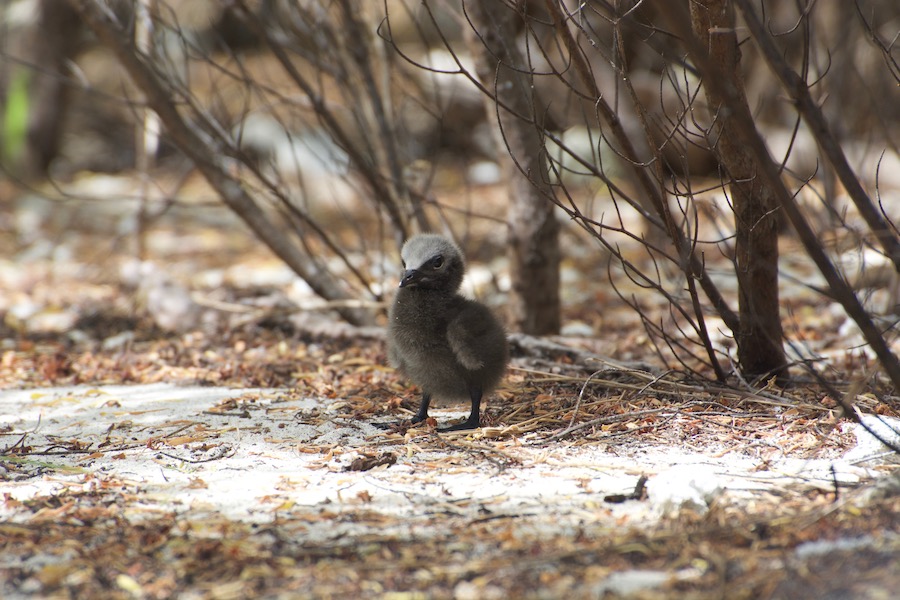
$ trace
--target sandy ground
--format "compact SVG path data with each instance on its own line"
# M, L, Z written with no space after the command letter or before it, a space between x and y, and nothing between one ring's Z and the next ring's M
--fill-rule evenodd
M122 507L122 516L131 523L174 513L189 521L213 517L248 523L303 522L291 532L307 543L332 543L390 533L400 539L444 539L459 528L494 519L513 518L516 532L526 537L572 535L629 527L652 529L668 515L687 509L702 515L714 503L746 504L817 491L826 493L837 485L853 487L886 475L872 459L881 450L865 439L846 454L812 458L793 458L789 450L774 459L749 447L733 448L724 440L716 445L672 447L646 443L592 444L545 443L536 436L505 435L498 431L438 435L415 429L401 436L344 414L342 403L297 397L285 390L149 385L10 390L0 393L0 427L6 456L19 454L16 470L2 473L0 519L7 524L26 524L37 518L26 502L113 482L133 492ZM626 577L624 591L658 585L674 577L691 578L691 569L637 574L635 582ZM1 558L3 568L45 565L53 556L19 556L14 552ZM641 500L628 498L647 476L646 495ZM435 411L439 421L463 415L461 411ZM619 586L622 572L598 585ZM365 511L366 519L342 518ZM465 586L455 595L465 598Z

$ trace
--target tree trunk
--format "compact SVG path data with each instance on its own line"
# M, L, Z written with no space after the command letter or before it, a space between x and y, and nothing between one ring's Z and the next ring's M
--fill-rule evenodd
M77 16L67 3L56 0L41 0L37 5L36 19L21 36L20 48L11 50L18 64L12 63L10 79L27 69L28 116L24 139L17 156L8 157L18 177L29 179L43 177L59 150L61 127L65 112L67 89L65 70L67 61L71 59L82 31Z
M524 333L538 335L557 333L560 327L559 264L559 223L554 214L553 191L547 181L547 166L540 133L539 120L543 113L539 101L535 98L527 61L521 56L516 41L525 17L501 2L491 1L485 2L477 1L464 5L475 31L471 41L478 77L488 92L488 114L496 115L495 129L497 133L499 158L505 173L509 194L508 217L508 243L512 289L510 294L509 313L513 327Z
M704 85L707 98L715 118L715 148L721 164L729 177L735 220L735 264L739 288L739 330L735 332L740 369L745 376L782 375L786 365L782 343L783 333L779 312L778 267L778 224L776 216L779 204L773 191L767 187L759 176L760 168L752 151L740 142L741 136L735 128L735 122L740 119L753 120L746 98L740 73L740 52L735 31L734 13L729 0L699 0L690 2L693 31L700 43L708 49L710 60L728 79L724 84L736 90L741 100L739 110L720 110L724 102L712 86Z

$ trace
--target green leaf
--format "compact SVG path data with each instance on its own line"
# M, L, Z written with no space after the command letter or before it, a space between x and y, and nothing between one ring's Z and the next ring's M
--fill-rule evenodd
M0 150L0 156L6 161L14 161L18 159L24 148L28 125L29 100L28 95L29 71L20 69L15 72L10 83L7 94L0 138L3 140Z

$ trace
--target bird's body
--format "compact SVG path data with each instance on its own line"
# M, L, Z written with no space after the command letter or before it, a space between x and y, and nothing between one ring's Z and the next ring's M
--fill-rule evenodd
M457 295L449 298L432 291L411 289L399 292L392 313L393 319L404 324L393 327L392 344L390 357L395 366L426 392L447 400L470 399L470 389L480 386L484 392L491 390L499 383L506 365L505 335L491 313L485 306Z
M431 397L450 400L469 398L472 408L468 421L446 429L468 429L480 426L480 403L482 396L495 388L504 374L508 358L507 342L504 329L488 308L477 302L465 298L458 293L465 269L464 259L458 247L446 238L433 234L421 234L408 239L401 253L405 270L389 317L388 334L389 359L396 368L422 389L423 395L422 403L413 423L426 419Z

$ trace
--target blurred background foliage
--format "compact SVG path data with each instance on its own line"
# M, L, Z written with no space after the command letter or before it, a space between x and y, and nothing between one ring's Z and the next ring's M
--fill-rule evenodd
M334 315L356 326L380 325L399 269L397 251L405 236L424 229L447 233L459 240L474 265L466 290L490 301L516 332L564 334L620 360L647 359L722 379L748 363L737 347L754 314L741 312L741 252L736 251L735 186L740 178L722 154L719 136L731 109L713 105L690 33L689 3L619 2L425 2L134 0L13 0L0 7L0 88L3 145L0 203L5 286L0 302L8 337L41 330L70 331L105 298L133 324L145 319L160 332L222 327L275 315L312 327ZM884 235L896 238L900 203L900 70L897 63L900 8L894 1L746 2L768 32L764 41L753 36L732 3L702 2L704 8L726 7L735 26L712 31L736 36L736 70L756 130L820 244L892 352L896 348L897 264L857 207L792 90L783 86L760 49L768 42L805 85L871 202L889 225ZM820 358L872 341L855 333L845 302L815 265L779 210L767 210L782 252L775 258L776 300L777 348L787 341L787 354L767 367L744 369L752 377L776 374L786 364L820 365ZM58 287L36 295L39 282L74 274L107 287L73 310Z

